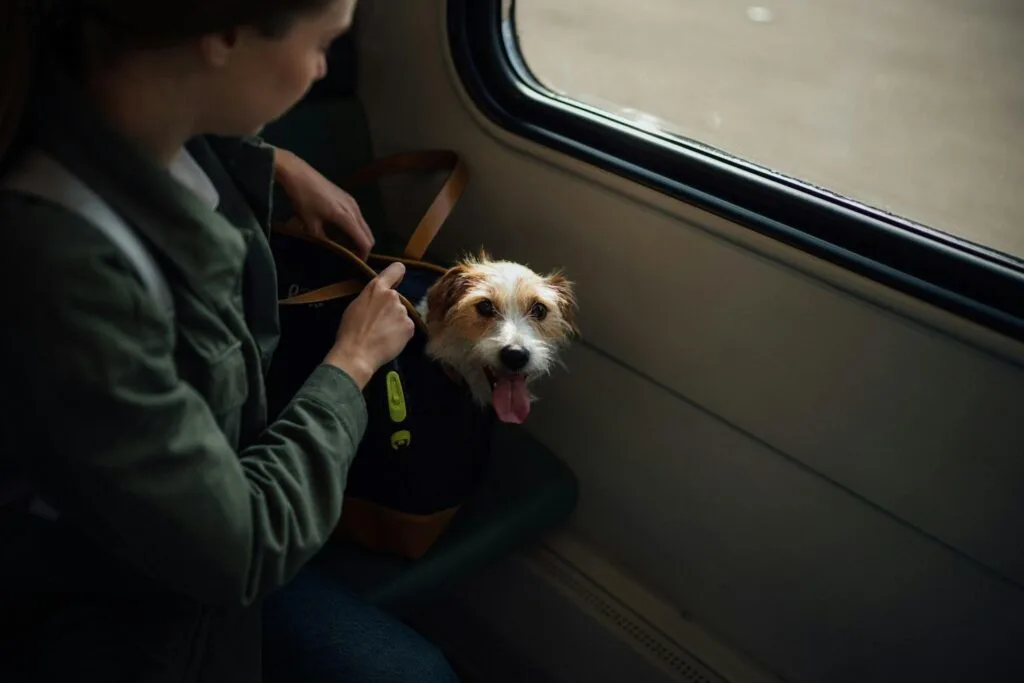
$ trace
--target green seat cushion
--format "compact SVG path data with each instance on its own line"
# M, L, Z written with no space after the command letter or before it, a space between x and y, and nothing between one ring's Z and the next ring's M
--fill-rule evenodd
M390 611L401 613L438 598L491 563L524 547L546 530L565 520L575 507L578 494L576 477L563 462L520 427L499 424L494 437L490 463L482 487L459 510L447 531L423 557L413 560L368 551L349 544L331 543L314 561L370 602Z

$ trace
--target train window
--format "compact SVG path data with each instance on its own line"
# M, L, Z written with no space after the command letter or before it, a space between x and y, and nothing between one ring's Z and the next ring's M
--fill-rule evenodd
M1016 256L1024 256L1024 193L1020 189L1024 170L1024 3L1007 0L770 0L635 0L516 0L511 8L516 46L527 69L548 93L604 111L641 128L661 133L751 163L901 217Z
M726 218L738 224L1017 339L1024 340L1024 196L1016 187L1024 176L1024 60L1024 3L1005 0L636 0L447 0L448 34L456 71L474 103L491 121L512 132Z

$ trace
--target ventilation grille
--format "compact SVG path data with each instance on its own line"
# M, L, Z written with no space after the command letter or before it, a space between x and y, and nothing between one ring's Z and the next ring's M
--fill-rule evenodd
M542 550L531 554L532 565L608 627L618 632L621 638L659 664L664 670L676 676L681 683L729 683L725 679L715 673L684 648L627 606L621 603L574 568L550 552Z

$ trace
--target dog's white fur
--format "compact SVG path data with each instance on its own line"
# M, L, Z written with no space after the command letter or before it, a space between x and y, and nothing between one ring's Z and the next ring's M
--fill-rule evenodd
M522 374L528 387L536 379L548 373L559 360L559 353L578 332L574 319L576 303L572 284L558 273L542 276L522 264L492 259L483 252L479 257L464 259L438 280L419 304L418 311L428 325L427 355L452 369L465 380L476 402L484 407L490 405L496 377L511 373Z

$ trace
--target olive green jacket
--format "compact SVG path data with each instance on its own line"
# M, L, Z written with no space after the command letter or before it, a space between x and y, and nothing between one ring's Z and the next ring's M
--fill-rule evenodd
M2 318L0 459L28 474L39 493L62 513L56 524L25 516L7 525L0 539L4 578L0 600L17 598L53 619L23 653L74 680L135 681L210 681L259 680L259 600L285 583L321 548L340 516L347 469L365 429L366 413L360 390L343 371L321 364L280 416L267 416L264 378L278 335L275 271L268 241L273 150L254 141L196 139L188 147L220 191L222 205L215 212L108 127L68 87L55 87L32 111L33 141L92 187L142 236L170 284L175 306L173 320L148 292L130 262L103 234L74 214L28 196L0 191L0 314Z

